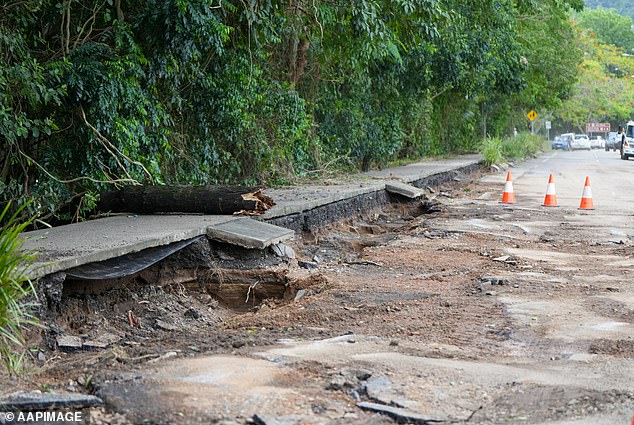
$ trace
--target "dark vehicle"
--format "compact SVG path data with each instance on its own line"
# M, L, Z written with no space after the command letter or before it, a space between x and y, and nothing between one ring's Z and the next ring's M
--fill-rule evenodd
M572 142L574 139L574 133L567 133L562 135L558 137L560 137L560 142L563 146L562 149L567 150L572 150Z
M634 157L634 121L629 121L623 129L623 131L625 134L625 139L620 147L620 155L622 160L627 160L631 157Z
M553 150L561 149L565 150L569 150L569 145L568 141L564 139L560 136L556 136L553 140L551 146Z
M605 151L614 150L612 151L620 150L620 146L617 141L617 132L609 132L605 145Z

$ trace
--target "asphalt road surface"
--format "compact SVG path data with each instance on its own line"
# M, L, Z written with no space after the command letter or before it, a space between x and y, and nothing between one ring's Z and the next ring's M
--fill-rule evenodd
M573 208L578 207L586 176L590 177L595 205L598 215L612 215L618 213L626 214L634 209L634 196L631 191L634 186L633 161L625 161L620 159L618 152L606 152L602 149L592 151L556 151L547 154L536 160L530 161L512 170L517 186L516 190L520 204L527 204L543 201L548 180L549 173L554 174L557 191L557 195L562 207Z
M75 354L53 363L47 373L62 382L90 374L94 391L105 399L108 407L95 416L93 423L352 424L392 424L396 415L421 423L574 425L631 425L634 414L634 222L634 161L623 161L611 151L549 153L512 168L517 203L512 206L500 204L506 173L464 177L430 196L444 204L442 211L422 214L420 210L399 205L382 212L370 212L362 219L348 220L306 237L294 246L299 258L315 262L309 271L291 260L291 272L305 291L294 300L268 301L252 312L214 310L223 318L207 331L174 327L142 339L129 333L108 354ZM176 304L168 308L158 299L143 300L135 311L143 322L145 308L155 311L179 311ZM542 207L549 174L554 174L559 208ZM578 210L586 176L590 177L596 210ZM87 317L102 327L123 321L117 316L93 317L94 310ZM181 292L169 298L185 305L198 296Z

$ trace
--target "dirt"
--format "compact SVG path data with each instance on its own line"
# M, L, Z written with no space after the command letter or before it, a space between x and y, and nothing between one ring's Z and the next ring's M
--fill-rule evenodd
M488 200L499 187L476 179L446 182L428 195L442 208L396 202L303 234L292 246L298 257L294 259L277 258L270 252L229 252L227 246L184 252L157 267L170 277L157 278L155 270L122 283L66 293L44 332L31 334L31 345L42 351L47 360L34 360L35 372L16 382L0 375L0 388L44 389L93 392L106 400L106 408L94 411L94 423L245 423L257 415L269 418L267 423L388 424L392 419L356 408L357 400L379 401L429 414L433 418L460 423L500 424L545 423L634 412L634 397L630 385L633 349L632 288L626 276L632 248L607 242L593 229L575 223L565 210L550 211L521 207L502 207ZM221 278L199 283L200 277L213 270L236 270L264 276L274 270L282 290L242 301L249 284L229 303L210 288L224 285ZM53 343L59 333L108 344L105 350L63 353ZM390 383L373 393L367 391L367 383L374 377ZM142 326L130 326L130 311ZM610 378L620 368L620 378Z

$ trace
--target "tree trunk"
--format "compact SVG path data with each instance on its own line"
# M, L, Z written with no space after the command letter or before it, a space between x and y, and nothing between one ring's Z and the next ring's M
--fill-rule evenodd
M295 67L295 71L292 82L296 84L303 79L304 74L308 59L308 50L310 46L310 42L306 39L301 39L298 44L297 53L297 63Z
M124 16L123 11L121 5L121 0L115 0L115 6L117 14L117 19L122 22L124 21Z
M101 195L98 210L102 212L123 212L143 214L168 213L229 214L239 213L252 214L261 214L268 210L275 204L271 198L264 195L259 189L240 187L214 186L131 186L118 191L106 192Z
M487 132L486 127L486 115L484 102L480 103L481 123L482 139L486 141L486 136Z

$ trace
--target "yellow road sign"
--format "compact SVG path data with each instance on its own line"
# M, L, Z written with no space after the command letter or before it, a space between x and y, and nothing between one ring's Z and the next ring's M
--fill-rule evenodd
M531 110L527 115L527 118L531 121L535 121L539 116L535 110Z

